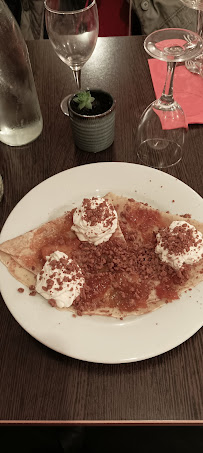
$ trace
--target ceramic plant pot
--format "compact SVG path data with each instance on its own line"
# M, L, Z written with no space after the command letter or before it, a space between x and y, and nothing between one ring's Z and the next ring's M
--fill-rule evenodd
M87 110L86 108L79 110L77 103L73 100L76 95L70 96L68 100L68 111L71 123L74 140L76 145L82 150L95 153L102 151L108 148L114 142L115 118L115 107L116 103L110 94L101 90L93 89L89 90L91 94L95 99L92 105L92 110Z

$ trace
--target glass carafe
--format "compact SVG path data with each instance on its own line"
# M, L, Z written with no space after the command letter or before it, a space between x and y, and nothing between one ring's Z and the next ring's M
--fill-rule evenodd
M40 134L43 126L43 122L37 94L29 58L28 50L20 29L15 19L4 1L0 0L0 141L11 146L21 146L29 143L36 139Z

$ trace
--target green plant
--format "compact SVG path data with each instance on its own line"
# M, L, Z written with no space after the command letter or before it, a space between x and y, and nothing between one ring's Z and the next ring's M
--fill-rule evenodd
M92 109L92 104L95 99L96 98L92 97L90 91L80 91L73 99L73 101L79 104L78 106L79 110L82 110L83 108Z

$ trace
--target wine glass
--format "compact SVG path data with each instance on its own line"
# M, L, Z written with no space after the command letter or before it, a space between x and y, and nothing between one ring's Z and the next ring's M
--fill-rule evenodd
M168 29L162 29L154 32L147 36L144 42L144 48L149 55L157 59L162 60L167 62L167 71L165 83L161 97L150 104L141 116L138 127L138 158L145 164L157 168L166 168L174 165L180 161L182 157L182 149L187 128L187 121L184 113L180 105L173 99L173 80L176 63L185 61L197 55L203 48L203 42L200 36L193 32L183 29L172 28Z
M203 0L180 0L184 5L192 9L197 10L197 24L196 31L202 38L203 34ZM186 68L191 72L196 73L202 76L203 78L203 53L202 53L193 59L186 61L185 64Z
M81 69L93 52L97 41L98 35L99 25L97 5L95 0L45 0L45 16L47 32L51 43L57 55L66 65L72 69L74 78L78 89L81 90ZM67 113L67 101L70 96L66 96L61 103L62 112Z

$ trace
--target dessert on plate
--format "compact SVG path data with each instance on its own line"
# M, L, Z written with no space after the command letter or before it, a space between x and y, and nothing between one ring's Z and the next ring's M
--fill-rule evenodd
M63 310L68 310L79 315L98 315L120 317L145 314L179 298L181 293L195 286L203 280L203 224L193 219L162 212L135 200L109 193L102 198L97 197L85 198L80 206L51 221L46 223L31 231L0 244L0 259L14 277L29 289L29 293L32 297L37 293L41 294L51 306ZM23 292L24 288L18 287L19 292Z

